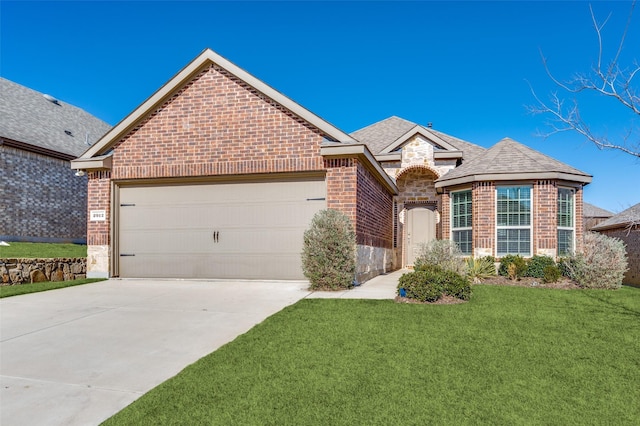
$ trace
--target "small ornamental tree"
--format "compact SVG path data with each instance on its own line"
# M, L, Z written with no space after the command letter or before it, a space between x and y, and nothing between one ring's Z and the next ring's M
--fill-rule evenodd
M302 258L303 273L310 280L310 290L336 290L347 289L353 287L356 265L356 236L350 219L344 214L336 210L327 209L318 212L313 218L309 229L305 231Z

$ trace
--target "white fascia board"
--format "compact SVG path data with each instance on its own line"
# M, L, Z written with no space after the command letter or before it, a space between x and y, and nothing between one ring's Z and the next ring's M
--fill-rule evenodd
M386 154L374 155L375 159L379 162L390 161L400 161L401 159L401 153L397 152L393 152L395 153Z
M437 180L435 183L435 188L441 188L475 182L482 181L508 181L531 180L562 180L572 182L578 182L586 185L591 182L592 177L583 175L575 175L559 172L545 172L539 173L531 172L529 173L490 174L480 174L451 179Z
M216 53L209 49L205 49L200 55L193 60L138 107L108 132L82 155L81 158L90 158L113 145L124 136L145 116L160 105L178 89L204 68L212 63L219 66L281 105L341 143L356 143L357 141L353 138L268 85Z
M351 144L349 145L342 145L322 146L320 152L323 157L334 158L353 157L357 157L365 160L364 165L372 171L374 175L392 194L397 195L398 193L398 188L391 178L384 170L376 160L367 147L363 144Z
M453 151L442 151L434 150L434 159L438 160L453 159L458 159L463 158L463 152L459 150Z
M78 158L71 161L71 169L78 170L86 170L111 169L112 165L112 153L101 156L89 158Z
M380 154L385 154L390 153L400 147L408 140L414 136L419 134L431 142L440 146L441 146L447 150L456 151L457 149L434 134L420 125L416 125L411 129L399 138L394 142L385 148Z

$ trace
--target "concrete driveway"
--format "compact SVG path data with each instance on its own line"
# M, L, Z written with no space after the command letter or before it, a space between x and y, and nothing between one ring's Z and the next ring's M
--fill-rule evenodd
M59 290L0 299L0 422L1 426L24 425L95 425L111 416L152 388L175 375L185 367L237 337L276 312L308 295L307 282L249 282L146 280L110 280L102 282Z

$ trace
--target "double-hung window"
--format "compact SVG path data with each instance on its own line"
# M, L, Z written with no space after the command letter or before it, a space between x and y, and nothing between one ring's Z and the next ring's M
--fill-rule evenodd
M530 256L532 251L532 188L528 186L497 187L496 223L497 243L497 256L499 257L510 254L526 256Z
M468 255L472 255L472 190L454 192L451 194L452 230L452 239L459 247L463 254Z
M572 189L564 188L558 188L558 194L557 209L558 213L557 222L558 256L564 256L573 252L574 246L575 225L574 216L574 192Z

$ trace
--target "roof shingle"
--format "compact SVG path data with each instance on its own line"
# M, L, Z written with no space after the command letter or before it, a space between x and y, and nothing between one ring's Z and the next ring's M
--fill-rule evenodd
M45 98L43 94L0 77L0 136L9 139L61 153L79 156L112 127L108 124L79 108L61 101L53 102Z

